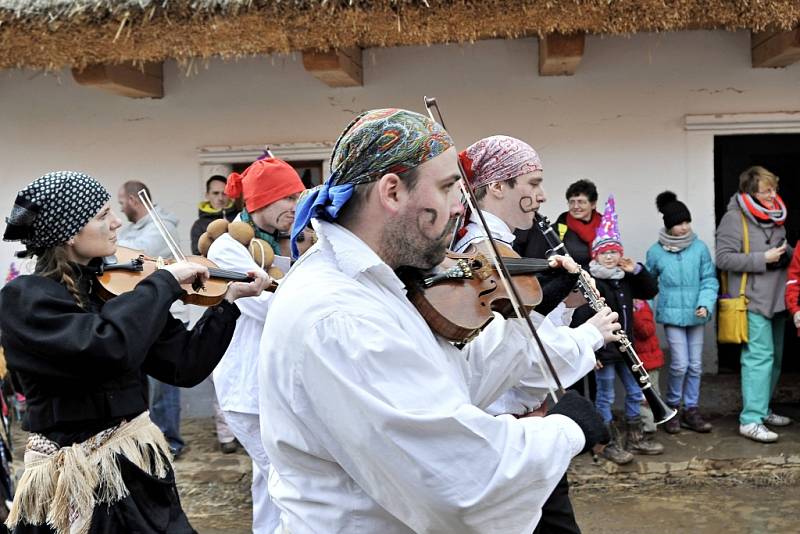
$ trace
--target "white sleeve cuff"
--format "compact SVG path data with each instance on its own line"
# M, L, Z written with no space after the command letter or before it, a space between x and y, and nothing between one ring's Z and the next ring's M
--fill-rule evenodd
M598 328L593 325L588 323L584 323L574 329L591 342L592 347L595 352L601 349L605 344L603 337Z
M546 417L549 419L555 419L557 422L560 429L566 437L570 447L571 454L573 457L582 451L586 443L586 439L579 425L567 416L560 414L553 414Z

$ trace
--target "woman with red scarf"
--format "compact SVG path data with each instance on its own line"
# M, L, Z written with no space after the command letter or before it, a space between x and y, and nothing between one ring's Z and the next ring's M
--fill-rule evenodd
M591 258L591 246L596 234L597 229L600 224L601 216L596 210L596 206L598 195L595 184L588 180L581 179L571 184L566 191L566 197L568 205L568 210L560 215L555 224L555 230L571 255L584 269L588 269Z
M596 204L598 196L596 187L590 180L579 180L569 186L566 192L566 197L568 204L568 210L560 215L554 225L554 229L572 257L583 269L588 270L588 266L591 260L591 244L594 239L601 217L596 210ZM540 230L535 226L528 230L517 230L514 248L522 257L537 258L547 257L548 244Z
M727 272L729 293L738 293L742 278L746 274L745 294L747 298L748 342L742 346L741 362L743 409L740 415L740 434L756 442L775 442L779 435L768 428L789 425L791 419L772 413L769 409L769 403L779 378L783 351L783 341L786 319L784 295L787 272L792 250L786 242L785 220L787 212L785 204L778 194L778 177L763 167L756 166L748 169L740 175L739 190L732 198L717 230L716 241L716 260L718 268Z

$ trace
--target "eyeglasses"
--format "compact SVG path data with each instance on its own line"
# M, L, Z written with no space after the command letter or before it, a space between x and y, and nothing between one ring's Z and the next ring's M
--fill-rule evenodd
M568 206L572 207L576 206L580 207L587 206L591 203L588 200L584 199L571 199L569 200L568 201Z
M772 196L777 194L777 188L770 187L765 190L762 191L760 190L755 193L755 196L763 197L767 197Z

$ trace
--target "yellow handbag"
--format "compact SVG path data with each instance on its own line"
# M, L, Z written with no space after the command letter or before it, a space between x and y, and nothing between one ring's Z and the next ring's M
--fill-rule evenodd
M718 311L717 320L718 330L717 334L718 342L722 344L740 344L748 342L747 299L745 292L747 275L745 271L742 275L739 293L737 297L728 297L720 296L718 300ZM744 254L750 254L748 231L745 216L741 213L743 232ZM721 287L722 295L728 295L728 271L722 274Z

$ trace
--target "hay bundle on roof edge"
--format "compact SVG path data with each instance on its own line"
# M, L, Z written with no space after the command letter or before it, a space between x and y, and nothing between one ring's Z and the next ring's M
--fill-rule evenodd
M172 58L238 57L296 50L339 48L348 46L377 47L471 42L489 38L514 38L558 31L562 33L618 34L691 29L740 29L791 28L800 24L800 3L796 0L581 0L567 1L539 0L377 0L373 1L319 0L0 0L0 67L27 67L53 69L99 62L154 61Z

